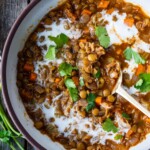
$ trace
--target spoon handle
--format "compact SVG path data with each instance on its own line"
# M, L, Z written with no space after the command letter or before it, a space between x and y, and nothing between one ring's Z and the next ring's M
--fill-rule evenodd
M118 86L118 90L117 88L116 93L118 93L120 95L132 104L142 112L150 118L150 111L149 111L143 106L138 102L130 95L120 86L119 88Z

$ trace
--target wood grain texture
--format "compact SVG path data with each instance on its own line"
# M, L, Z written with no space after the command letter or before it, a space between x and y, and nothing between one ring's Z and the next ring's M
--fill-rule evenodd
M0 50L1 52L4 44L4 42L12 25L16 19L17 17L20 13L27 5L27 0L0 0Z
M4 44L5 41L9 31L14 22L19 15L21 11L25 8L30 1L31 0L0 0L0 57L2 53L2 51ZM23 139L19 139L19 140L24 148L26 150L34 150L34 149L27 141ZM9 146L5 144L0 142L0 150L10 150ZM14 143L14 147L17 147L15 144ZM16 150L20 150L17 148L16 148Z

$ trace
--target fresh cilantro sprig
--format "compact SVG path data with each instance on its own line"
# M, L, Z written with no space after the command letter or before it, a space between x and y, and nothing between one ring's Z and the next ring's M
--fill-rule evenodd
M70 88L68 89L71 97L74 102L76 102L78 100L79 96L78 97L78 92L77 88Z
M131 118L127 113L123 112L122 114L123 115L121 116L127 120L131 120Z
M68 43L69 39L65 34L62 33L60 34L59 35L55 37L51 36L48 36L50 37L48 38L56 44L56 46L52 45L50 45L48 50L45 56L46 59L50 60L54 60L56 58L56 54L59 48L63 47L64 44Z
M1 126L0 135L0 141L5 143L9 145L12 150L16 150L16 147L14 147L11 141L13 140L19 148L20 150L24 150L24 149L20 143L19 144L18 138L22 137L21 133L18 132L14 129L9 121L9 119L8 119L1 103L0 101L0 128ZM1 92L1 87L0 90Z
M75 84L74 83L72 79L68 78L65 80L65 84L69 91L71 97L74 102L77 101L79 96L78 95L78 91Z
M90 93L87 97L88 105L86 107L86 111L88 112L95 107L95 103L96 95L92 93Z
M51 36L47 37L52 41L55 42L56 45L58 49L59 48L63 47L63 45L67 43L69 40L68 36L67 36L63 33L59 34L58 36L54 37L55 36Z
M77 70L77 67L73 67L73 66L65 62L62 62L64 63L60 64L59 69L58 69L61 76L71 76L71 74L73 70Z
M119 140L123 138L123 135L119 134L117 134L114 138L115 140Z
M109 118L108 117L102 125L102 127L105 131L109 132L113 131L111 132L115 133L119 130L118 129L114 124L113 121Z
M139 75L139 80L134 87L142 92L149 92L150 90L150 73L144 73Z
M84 80L83 77L80 77L80 86L84 86L85 82L84 84Z
M73 81L72 79L68 78L65 80L65 84L67 88L76 88L76 86Z
M56 47L54 46L50 46L45 56L45 59L52 60L54 60L56 57Z
M103 48L108 48L110 44L110 37L108 35L106 28L102 26L98 26L97 28L96 26L95 32L96 36L97 36L101 46L105 47Z
M145 62L146 62L144 58L141 57L138 53L134 51L129 47L127 48L126 48L124 52L124 57L125 55L126 60L131 60L133 58L136 63L139 64L145 64Z
M95 79L96 78L100 78L101 74L100 70L99 69L96 74L93 75Z

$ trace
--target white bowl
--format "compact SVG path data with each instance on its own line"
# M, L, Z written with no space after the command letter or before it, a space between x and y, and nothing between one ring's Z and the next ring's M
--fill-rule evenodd
M32 120L29 117L26 112L22 102L20 98L16 84L16 69L18 59L17 57L17 53L21 50L23 49L25 42L29 35L35 28L38 24L39 22L48 12L50 10L58 5L59 0L33 0L29 5L20 15L14 24L9 34L5 44L3 52L2 65L2 81L3 93L6 106L11 117L16 126L21 133L27 138L30 143L36 147L41 150L45 149L50 150L59 150L64 149L60 144L52 142L49 137L40 133L36 128L34 128ZM136 4L140 5L147 14L150 15L150 0L126 0L126 1L135 3ZM150 143L149 145L150 137L150 136L146 136L148 137L142 142L136 146L131 148L131 150L146 150L150 149Z

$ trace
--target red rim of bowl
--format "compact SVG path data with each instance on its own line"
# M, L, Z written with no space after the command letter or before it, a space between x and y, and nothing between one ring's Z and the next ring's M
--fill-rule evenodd
M33 139L28 132L22 125L16 115L11 104L11 100L10 100L7 87L6 78L6 72L7 60L10 47L11 43L18 28L23 20L36 4L37 4L42 0L33 0L23 11L17 19L11 29L6 40L3 50L2 61L2 70L1 74L2 80L2 90L5 104L9 114L15 125L18 129L27 139L32 145L41 150L45 150L45 148L41 146L38 142Z

